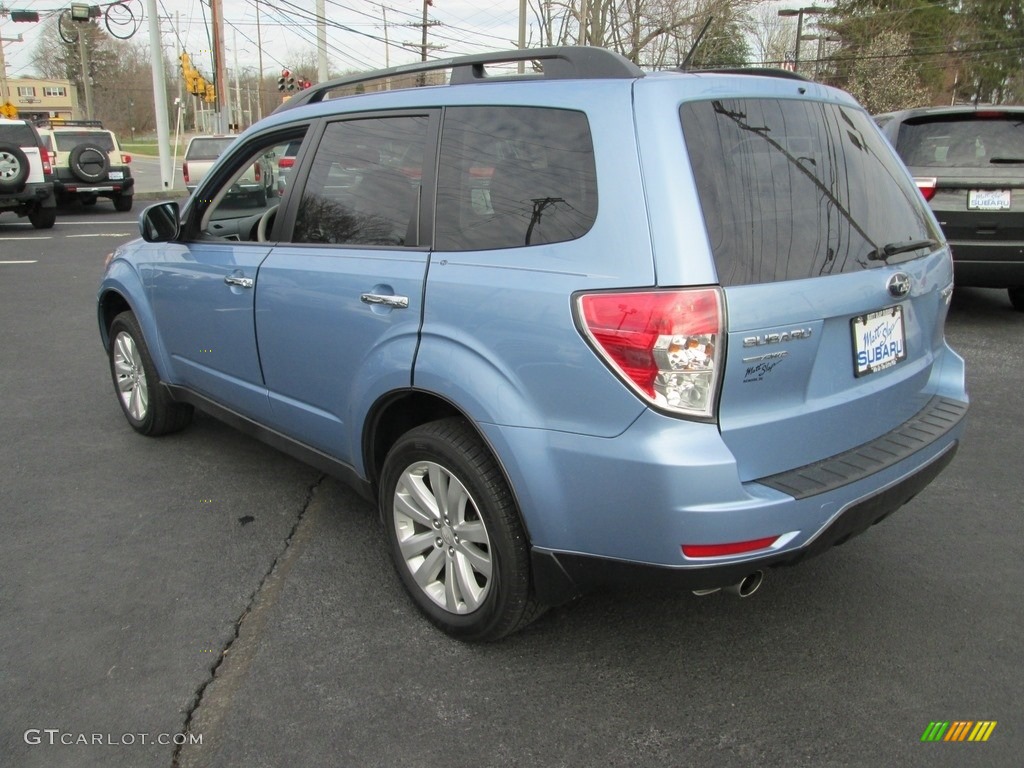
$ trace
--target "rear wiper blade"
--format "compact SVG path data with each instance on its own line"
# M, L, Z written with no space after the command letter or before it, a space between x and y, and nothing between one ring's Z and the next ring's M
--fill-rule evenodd
M901 253L918 250L925 248L931 249L938 246L938 241L931 239L919 239L917 240L899 241L887 244L873 250L867 254L867 260L885 260L890 257Z
M1024 158L1010 157L993 157L988 161L992 164L1024 164Z

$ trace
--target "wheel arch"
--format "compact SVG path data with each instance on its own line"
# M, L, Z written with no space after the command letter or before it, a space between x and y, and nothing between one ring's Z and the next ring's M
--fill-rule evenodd
M460 408L450 400L430 391L411 389L391 393L379 399L370 410L364 422L362 452L366 476L376 498L379 494L379 485L384 462L390 449L403 434L420 425L445 418L455 417L463 419L491 454L499 468L512 496L519 519L529 541L530 532L519 502L519 498L506 466L491 442L477 424Z
M109 353L111 341L109 330L114 319L123 311L131 311L137 319L160 381L173 384L172 369L154 318L151 307L145 299L144 290L136 272L124 260L115 260L111 265L100 287L97 302L97 314L101 340L105 350Z

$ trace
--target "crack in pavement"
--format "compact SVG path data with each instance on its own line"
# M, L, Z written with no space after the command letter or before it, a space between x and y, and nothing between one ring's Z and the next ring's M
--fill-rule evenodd
M234 635L228 640L210 671L208 678L199 686L187 711L181 733L187 735L191 734L201 706L206 704L201 718L205 727L214 728L223 716L231 696L222 696L218 702L206 698L207 687L216 682L225 684L224 693L230 693L241 680L242 674L252 656L253 647L240 643L234 657L241 662L231 668L223 667L228 654L240 638L244 625L257 635L264 622L266 611L275 604L286 577L306 541L309 526L302 526L313 503L317 492L327 476L322 474L309 488L305 500L294 524L285 540L283 548L270 565L253 592L244 610L235 622ZM184 742L176 745L172 755L171 768L183 768L187 763L182 763Z

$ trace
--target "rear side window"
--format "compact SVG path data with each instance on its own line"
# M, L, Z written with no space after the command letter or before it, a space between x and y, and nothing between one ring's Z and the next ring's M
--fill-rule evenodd
M69 151L82 144L88 144L96 146L105 152L114 151L113 139L109 133L97 131L93 132L53 131L58 151Z
M194 140L190 143L186 153L186 160L214 160L220 156L233 142L234 138L227 138L223 139L210 139Z
M597 211L597 190L593 146L588 122L584 113L558 109L523 107L475 107L449 107L445 113L439 163L436 222L436 249L448 251L498 249L567 241L580 237L592 227Z
M304 243L396 246L416 245L417 235L416 223L425 143L428 134L429 116L396 116L380 118L365 118L333 123L327 127L310 167L294 229L293 241Z
M741 99L686 103L680 110L683 130L721 285L733 285L793 280L883 266L886 262L869 257L886 245L926 239L939 240L920 195L889 146L866 114L844 106L817 102ZM889 264L922 256L920 249L889 258Z
M900 126L896 144L897 150L908 166L944 168L991 168L993 162L1020 162L1024 157L1024 114L984 113L951 116L920 118L906 122Z

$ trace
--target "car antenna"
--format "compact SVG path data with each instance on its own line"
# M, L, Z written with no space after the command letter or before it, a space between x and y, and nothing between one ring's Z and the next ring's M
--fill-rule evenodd
M695 40L685 59L679 64L678 69L682 71L688 70L692 58L713 20L715 16L711 15L707 20Z

